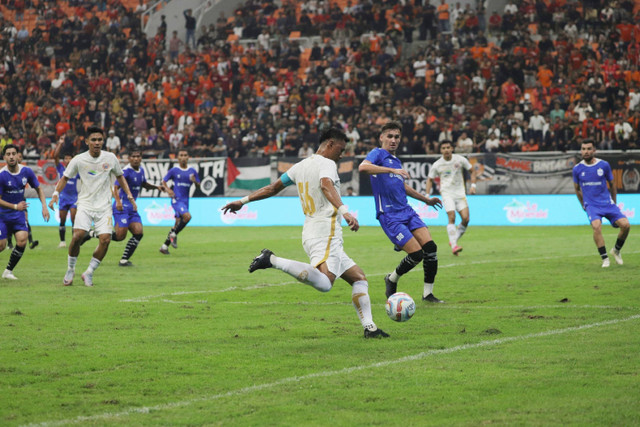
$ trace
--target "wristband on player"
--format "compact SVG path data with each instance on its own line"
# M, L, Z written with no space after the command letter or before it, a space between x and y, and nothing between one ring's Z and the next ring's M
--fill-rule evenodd
M53 196L59 196L59 192L58 191L54 191L52 195Z
M244 205L250 202L249 197L250 196L244 196L244 197L240 199L240 202Z
M18 205L16 204L14 204L14 210L18 210Z
M476 188L476 183L472 183L471 186L471 188Z
M348 208L347 206L343 204L338 209L338 214L344 216L345 213L348 213Z

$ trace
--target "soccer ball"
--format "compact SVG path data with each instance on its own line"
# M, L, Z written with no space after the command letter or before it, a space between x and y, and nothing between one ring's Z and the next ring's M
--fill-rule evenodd
M389 297L386 303L386 311L388 316L393 320L399 322L404 322L410 319L414 315L416 308L414 300L407 294L402 292L398 292Z

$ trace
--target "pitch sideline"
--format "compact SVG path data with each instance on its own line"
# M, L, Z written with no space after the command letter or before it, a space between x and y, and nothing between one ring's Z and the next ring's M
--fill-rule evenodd
M38 426L42 427L57 426L123 417L139 413L143 414L153 411L158 411L187 406L197 403L213 401L218 399L246 394L291 383L296 383L317 378L330 377L368 369L377 368L419 360L432 356L443 354L449 354L461 351L481 348L542 337L557 335L631 321L640 319L640 313L626 318L617 319L578 326L512 337L508 337L492 340L482 341L478 343L455 346L447 349L432 350L396 359L366 365L356 366L330 371L324 371L306 375L289 377L274 382L247 387L227 392L184 401L135 408L113 413L106 413L89 416L81 416L70 419L30 424L26 426L34 427Z

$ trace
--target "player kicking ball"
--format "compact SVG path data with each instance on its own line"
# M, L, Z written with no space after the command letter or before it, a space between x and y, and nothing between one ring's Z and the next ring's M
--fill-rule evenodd
M602 260L602 268L610 267L610 261L608 256L602 231L602 217L607 218L613 227L620 229L615 245L611 252L617 264L622 265L623 261L620 252L630 231L630 223L616 203L617 192L612 173L609 163L595 157L596 149L593 140L585 140L581 145L581 155L583 160L573 167L573 174L574 188L581 205L586 212L593 230L593 238Z
M256 191L238 201L229 203L222 208L224 213L230 212L235 213L247 203L272 197L289 185L296 185L305 217L302 235L303 247L310 260L310 264L275 256L271 250L265 249L254 259L249 268L250 273L259 269L276 268L322 292L330 291L336 278L341 277L352 286L352 301L364 331L364 338L385 338L389 335L377 327L372 318L370 298L368 292L368 282L362 269L344 252L341 223L343 217L352 231L359 230L358 220L349 213L340 196L340 182L336 165L345 149L347 137L340 129L329 129L321 135L319 148L315 154L295 164L275 182Z

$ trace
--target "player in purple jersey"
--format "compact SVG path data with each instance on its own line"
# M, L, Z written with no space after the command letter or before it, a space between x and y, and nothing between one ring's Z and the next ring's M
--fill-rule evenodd
M33 240L32 229L29 223L28 215L28 211L25 211L25 217L28 230L28 241L30 249L33 249L39 245L39 240ZM17 156L17 160L18 164L23 164L23 157L22 153L18 150ZM11 250L14 248L12 240L12 235L8 235L8 246Z
M172 207L175 213L176 221L174 226L170 231L165 241L160 248L160 252L164 254L169 254L168 246L170 243L172 247L177 248L177 234L184 229L192 217L189 211L189 196L191 185L194 184L198 187L200 186L200 178L196 170L192 167L188 167L189 155L187 149L181 149L178 153L178 161L179 165L170 169L163 179L161 186L169 195L172 199ZM173 181L173 189L170 189L167 183L169 181Z
M66 221L68 213L73 227L77 210L77 200L78 196L77 189L77 181L78 175L70 179L64 189L60 194L59 207L59 214L60 222L59 229L60 243L58 247L62 248L66 247ZM56 147L53 154L54 158L54 162L60 179L62 177L67 166L73 157L71 153L65 153L63 162L60 161L60 153L64 143L64 136L61 136Z
M609 163L595 157L596 148L592 140L585 140L581 146L582 161L573 167L573 177L575 192L588 217L593 230L593 238L602 259L602 268L610 267L610 261L608 257L602 232L602 217L607 218L613 227L620 228L615 245L611 252L617 264L624 264L620 252L630 231L630 223L617 205L616 200L617 193Z
M2 274L2 278L16 280L13 271L23 255L28 239L28 227L25 215L28 205L24 198L24 190L27 183L36 190L43 207L42 212L43 217L47 222L50 216L46 206L44 194L34 172L29 168L18 163L18 148L12 144L7 144L2 151L6 166L0 169L0 252L4 250L7 245L7 237L15 233L16 241L7 266Z
M392 121L383 125L379 138L382 147L371 151L359 167L359 171L370 174L371 183L375 201L377 219L386 235L396 247L408 253L393 272L385 276L386 296L388 297L397 292L397 283L400 277L407 273L419 263L423 262L424 277L423 300L436 303L444 302L434 296L433 288L438 265L437 254L437 247L424 223L407 201L407 195L435 207L443 207L439 198L429 198L415 190L404 181L411 177L402 167L402 163L395 155L401 140L402 124Z
M143 228L140 216L127 199L126 195L117 181L114 185L114 202L112 207L115 220L115 230L112 234L112 241L121 241L125 239L127 231L131 231L132 236L127 243L121 259L118 266L125 267L132 266L130 259L141 240L143 236ZM125 179L134 198L137 199L141 188L158 190L163 191L162 187L151 184L146 180L145 171L141 167L142 156L140 149L136 147L131 150L129 156L129 165L123 168L123 174Z

